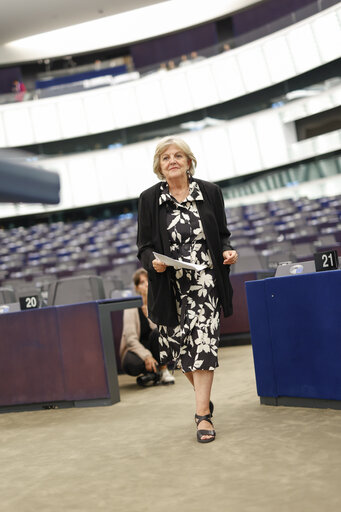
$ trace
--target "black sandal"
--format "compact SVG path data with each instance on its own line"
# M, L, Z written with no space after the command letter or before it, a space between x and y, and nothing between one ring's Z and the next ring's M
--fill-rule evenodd
M216 437L216 433L214 429L210 430L206 430L201 429L197 430L197 441L201 443L206 443L211 442L216 439L214 438ZM203 421L208 421L212 426L213 428L213 424L211 420L211 414L204 415L202 416L195 414L195 421L197 426ZM203 439L204 436L211 436L211 437L207 439Z
M210 416L213 417L214 405L212 401L210 401L209 404ZM195 416L196 418L196 415ZM196 419L195 420L196 422Z

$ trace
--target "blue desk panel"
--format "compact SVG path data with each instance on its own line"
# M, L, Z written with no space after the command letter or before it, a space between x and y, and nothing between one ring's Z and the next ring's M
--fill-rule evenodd
M341 271L328 271L319 273L273 278L246 283L249 316L258 394L262 397L298 397L310 399L341 400Z

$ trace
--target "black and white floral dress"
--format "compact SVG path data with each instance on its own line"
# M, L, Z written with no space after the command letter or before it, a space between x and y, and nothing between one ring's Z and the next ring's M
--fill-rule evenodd
M172 276L172 282L175 294L179 325L174 328L159 324L160 359L162 365L172 361L180 363L183 373L198 370L214 370L218 365L217 351L219 342L220 322L220 306L213 267L206 240L196 203L204 200L197 182L191 181L187 198L180 203L170 195L167 182L162 183L159 204L166 203L167 213L167 227L170 244L171 256L176 259L197 264L205 264L206 268L200 271L171 268Z

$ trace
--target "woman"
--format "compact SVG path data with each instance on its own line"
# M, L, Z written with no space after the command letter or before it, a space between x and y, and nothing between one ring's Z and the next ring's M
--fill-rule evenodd
M148 273L149 282L148 295L149 318L159 326L160 359L163 364L172 361L180 362L183 371L195 390L196 408L197 440L206 443L215 439L212 421L213 404L210 399L214 370L218 365L217 354L219 339L219 323L221 306L226 317L232 314L232 290L229 279L229 266L237 261L238 255L229 242L230 233L227 227L222 192L217 185L193 178L196 160L188 145L181 138L165 138L158 143L154 157L154 171L161 182L146 190L140 195L138 222L138 256ZM203 264L206 268L200 271L169 267L155 257L154 252L192 263Z
M147 302L148 276L146 270L140 269L135 272L133 279L136 292L142 296L143 304L141 308L124 309L123 324L123 329L120 350L121 361L123 370L128 374L133 376L137 376L137 384L144 387L160 383L165 385L174 384L175 378L170 374L166 365L159 366L159 352L158 333L155 325L148 319Z

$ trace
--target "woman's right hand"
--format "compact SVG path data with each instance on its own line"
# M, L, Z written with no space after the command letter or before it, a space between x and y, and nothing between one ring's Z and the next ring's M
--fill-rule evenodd
M145 367L148 372L152 372L156 373L157 371L157 361L152 357L154 356L146 356L148 357L144 360L145 363Z
M153 267L156 272L161 273L165 271L167 267L167 265L159 260L158 259L154 259L152 262Z

